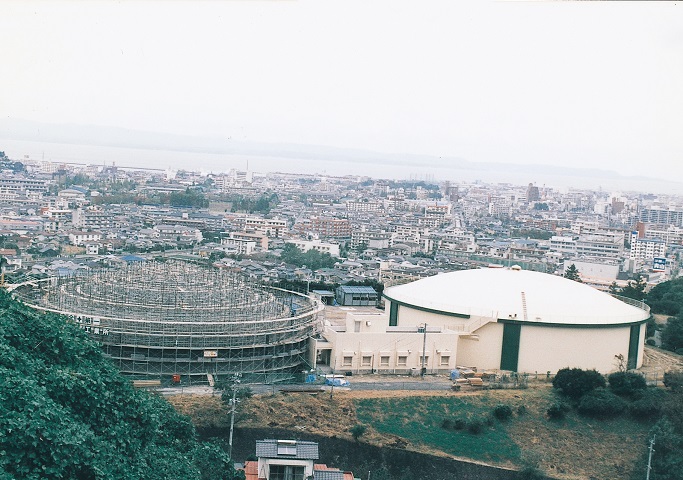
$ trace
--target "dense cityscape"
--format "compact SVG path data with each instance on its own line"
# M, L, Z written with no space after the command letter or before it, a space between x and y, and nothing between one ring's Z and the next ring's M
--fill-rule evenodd
M10 159L3 156L0 180L3 273L15 275L65 274L156 255L203 258L220 267L230 268L268 282L339 285L354 282L376 282L387 287L444 272L492 264L562 274L573 264L582 281L604 290L622 288L641 278L651 285L677 276L683 235L683 201L679 196L634 192L591 191L578 188L563 189L534 185L441 182L419 179L392 181L353 175L340 177L232 170L224 174L120 168L115 166L62 164L26 159Z

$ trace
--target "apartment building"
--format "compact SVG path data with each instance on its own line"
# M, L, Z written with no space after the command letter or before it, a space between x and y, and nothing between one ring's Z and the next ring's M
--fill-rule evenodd
M642 208L639 215L639 220L644 223L663 224L668 224L683 228L683 207L670 207L666 209L656 206L650 207Z
M323 253L327 253L334 257L340 257L340 248L339 244L324 242L317 240L290 239L285 241L285 243L293 244L303 252L307 252L313 250Z
M265 218L257 216L246 216L237 219L236 224L240 226L243 231L250 232L261 233L272 238L280 238L287 229L287 220L276 218Z
M20 177L14 177L0 176L0 190L9 192L22 193L32 192L39 193L48 192L48 183L44 180L35 179Z
M78 208L73 211L72 216L72 222L75 227L83 229L105 229L115 227L113 217L110 212L106 212L104 209L97 207L88 207L84 208Z
M379 201L372 201L365 199L361 200L356 200L347 202L346 205L347 211L352 212L377 212L382 211L384 207L383 202Z
M269 245L269 240L267 236L259 233L237 232L230 232L228 240L232 243L249 242L253 242L256 247L262 251L268 251Z
M89 232L75 231L69 233L69 240L72 245L83 246L87 243L95 243L100 241L102 237L101 233L97 232Z
M314 234L321 238L347 238L351 237L351 225L348 219L343 219L331 217L313 216L298 222L293 226L293 232L300 236L305 236L309 234Z
M666 243L660 239L648 238L640 237L638 232L634 231L631 235L631 245L629 257L631 259L652 259L656 257L665 257L666 253Z

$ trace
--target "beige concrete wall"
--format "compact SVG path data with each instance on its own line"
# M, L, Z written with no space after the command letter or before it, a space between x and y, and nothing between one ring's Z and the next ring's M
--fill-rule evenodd
M334 345L330 362L330 367L335 371L350 371L356 373L367 373L374 371L381 373L405 373L415 368L420 370L422 363L422 352L424 337L423 333L401 332L390 333L378 332L366 332L362 333L346 332L335 332L328 330L324 333L328 341ZM454 368L456 363L457 343L458 335L453 333L438 333L428 332L426 354L427 358L426 365L428 373L441 372L448 372ZM406 357L405 365L401 364L399 357ZM383 362L381 357L388 357L388 362ZM345 357L350 358L351 362L345 361Z
M627 359L630 335L630 326L612 328L570 328L533 326L523 325L521 329L518 372L536 373L555 372L561 368L572 367L587 369L595 369L603 373L613 372L618 368L614 356L621 353ZM464 336L459 340L456 359L457 365L476 367L480 370L485 369L499 369L500 365L503 333L503 323L490 323L477 330L473 336ZM638 367L642 366L645 324L641 328L641 339L638 355Z
M447 328L454 330L462 330L463 326L469 324L472 320L468 318L463 318L451 316L414 309L404 305L400 305L398 313L398 326L417 326L426 323L430 326L437 326ZM386 311L390 312L390 307L387 306Z
M573 328L530 326L523 325L521 330L518 372L537 373L553 372L566 367L588 369L595 369L602 373L614 372L617 368L617 364L614 357L620 353L627 359L630 334L630 325L616 328Z
M475 331L473 336L462 336L458 343L457 365L475 367L479 370L500 369L502 339L503 337L503 324L497 323L489 323Z

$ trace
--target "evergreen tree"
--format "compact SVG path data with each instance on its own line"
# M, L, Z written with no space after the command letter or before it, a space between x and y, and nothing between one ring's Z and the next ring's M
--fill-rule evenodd
M571 264L565 271L563 277L577 282L582 283L582 281L580 277L579 272L575 265L576 264Z

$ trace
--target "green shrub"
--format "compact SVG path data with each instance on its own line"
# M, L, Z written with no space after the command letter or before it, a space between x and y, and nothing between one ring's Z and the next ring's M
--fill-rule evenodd
M547 477L539 468L535 466L528 465L515 473L514 480L545 480Z
M656 346L656 341L654 339L650 338L646 340L646 344L650 346Z
M495 425L495 420L493 416L489 414L485 416L483 421L486 426L491 427Z
M592 391L584 395L580 400L578 406L578 411L583 415L599 419L612 418L620 415L625 412L627 405L625 401L610 391L603 388L599 388Z
M674 393L683 392L683 371L669 371L664 373L663 380L664 385L668 388Z
M616 372L609 375L608 379L610 391L618 395L622 395L631 396L647 388L646 380L643 376L637 373L629 372Z
M554 388L558 389L561 393L570 398L577 400L589 392L597 388L604 387L606 383L604 378L600 373L595 370L584 370L577 368L565 368L558 371L552 383Z
M453 428L456 430L462 430L466 429L468 425L466 420L465 420L461 418L457 418L453 423Z
M481 420L477 419L471 419L467 424L467 428L468 432L469 432L476 435L482 433L484 429L484 424Z
M528 412L528 410L526 406L524 405L519 405L517 409L517 415L519 416L523 416L527 414Z
M360 437L364 435L367 429L368 428L364 425L360 424L356 424L350 429L350 433L352 434L353 439L357 442L358 442Z
M636 419L648 420L659 416L666 396L666 391L658 388L648 388L638 394L636 399L628 406L629 414Z
M549 407L546 413L551 420L562 420L566 417L566 413L571 409L566 403L562 402L556 402Z
M445 429L452 429L453 427L453 421L449 419L444 419L442 422L441 427Z
M513 413L511 406L500 404L495 406L493 410L493 414L498 420L505 421L509 419Z

